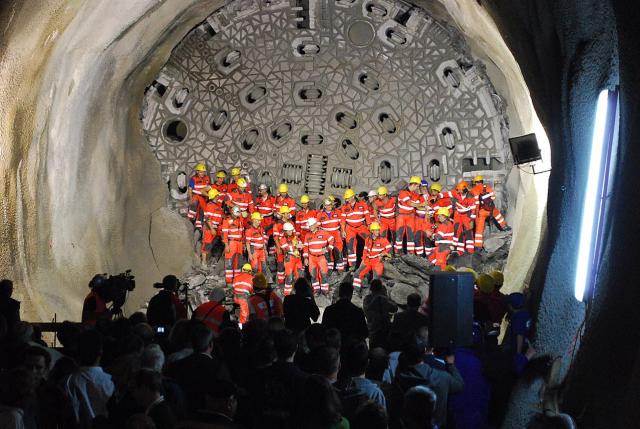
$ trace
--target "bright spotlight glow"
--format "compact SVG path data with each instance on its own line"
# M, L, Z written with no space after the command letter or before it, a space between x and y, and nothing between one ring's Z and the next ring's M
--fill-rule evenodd
M575 296L577 300L583 301L588 282L592 279L593 259L598 215L600 211L601 195L600 189L602 165L603 148L605 144L605 131L607 127L609 91L604 89L598 97L589 165L587 185L584 191L585 198L582 216L575 285Z

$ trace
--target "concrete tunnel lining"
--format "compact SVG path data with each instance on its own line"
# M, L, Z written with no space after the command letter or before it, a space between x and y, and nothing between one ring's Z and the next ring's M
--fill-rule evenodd
M38 210L27 210L24 216L37 224L37 237L50 237L47 247L28 239L18 253L23 254L29 271L17 277L29 286L34 318L49 319L55 307L59 318L77 318L88 278L97 271L116 272L132 267L139 278L139 286L129 299L129 310L134 310L150 292L150 284L166 273L184 271L192 262L191 255L184 250L184 260L176 260L177 249L190 249L189 237L182 233L188 228L176 217L162 209L166 195L157 164L147 149L138 124L138 99L167 59L171 50L184 35L207 15L220 6L219 2L142 2L114 6L113 2L67 9L62 12L74 16L67 27L56 32L57 36L43 33L40 37L54 41L42 78L29 157L22 166L22 171L38 170L37 180L27 174L29 192L22 201L37 200ZM454 1L442 3L468 39L474 39L482 58L491 59L490 75L502 70L508 77L491 79L508 86L498 89L507 99L512 129L527 132L535 129L536 119L519 68L501 40L497 31L484 11L476 5ZM533 259L530 242L538 242L540 228L518 229L513 241L507 274L507 289L517 289L523 283ZM535 184L530 176L519 176L509 191L519 193L520 201L513 207L512 216L525 218L527 224L540 225L544 201L538 201L537 194L544 194L544 179ZM155 256L149 246L150 218L153 212L158 225L179 224L178 232L163 239L161 228L154 228L154 243L172 242L174 250L171 258L162 256L162 244L154 245ZM69 284L63 294L46 286L52 283ZM89 167L91 178L86 180L80 165ZM51 197L35 198L44 188ZM49 2L51 8L60 3ZM514 101L525 98L526 103Z

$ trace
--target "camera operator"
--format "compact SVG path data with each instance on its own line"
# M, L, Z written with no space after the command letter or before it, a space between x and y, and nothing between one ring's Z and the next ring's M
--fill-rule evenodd
M113 300L108 292L108 283L107 279L104 275L98 274L93 277L89 284L91 291L86 297L84 301L82 313L82 324L90 326L95 326L99 319L111 319L111 313L107 306L107 304Z
M187 319L187 309L179 299L177 295L180 285L180 283L175 275L166 275L161 283L155 283L154 287L162 289L150 300L147 311L147 317L148 323L154 327L171 327L178 319Z

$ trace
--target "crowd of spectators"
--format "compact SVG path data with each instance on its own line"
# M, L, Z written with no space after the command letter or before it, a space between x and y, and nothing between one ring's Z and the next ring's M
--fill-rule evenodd
M410 294L404 304L397 305L388 298L386 286L378 280L373 280L361 308L352 303L353 283L340 284L337 301L325 309L321 319L307 280L297 280L293 294L284 298L283 313L266 319L253 317L241 327L227 313L213 326L202 317L176 318L170 325L156 326L142 313L91 324L63 322L57 334L60 347L50 348L42 340L36 325L19 320L18 303L11 299L12 284L8 280L0 283L0 428L279 428L331 429L336 428L441 428L499 428L513 383L534 351L527 342L528 316L524 294L501 295L501 277L484 275L478 277L474 308L474 340L471 346L435 350L429 343L429 319L419 294ZM498 327L504 317L512 322L499 346ZM224 296L218 289L211 294L214 309Z

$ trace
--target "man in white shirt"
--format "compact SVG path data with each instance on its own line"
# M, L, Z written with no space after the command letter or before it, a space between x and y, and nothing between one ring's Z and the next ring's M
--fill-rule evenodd
M107 402L114 392L114 384L110 375L104 372L102 368L99 366L103 351L103 340L101 334L94 330L84 331L79 337L78 346L79 362L80 366L67 380L66 389L71 399L76 417L81 428L91 428L94 417L101 416L107 416Z

